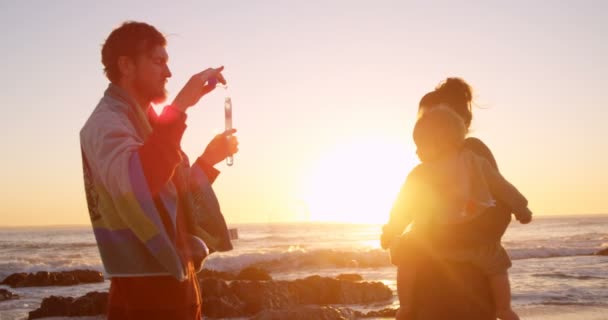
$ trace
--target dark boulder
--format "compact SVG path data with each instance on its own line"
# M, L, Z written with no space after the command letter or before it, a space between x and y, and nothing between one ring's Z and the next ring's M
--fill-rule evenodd
M322 305L331 304L358 304L382 301L391 299L393 295L392 290L382 283L378 282L356 282L339 280L317 276L311 276L304 279L295 280L289 283L289 290L295 300L298 304L318 304Z
M77 298L67 297L53 296L43 299L40 308L30 312L28 319L34 319L48 317L60 317L83 316L92 316L106 313L107 307L108 293L104 292L90 292L85 295Z
M245 305L244 312L248 315L252 315L266 309L280 309L293 306L298 303L293 298L290 293L287 282L283 281L233 281L230 286L232 293L238 297Z
M272 278L267 271L264 270L256 267L248 267L238 272L240 273L236 276L236 280L244 280L263 281L267 281L272 280Z
M605 249L602 249L595 253L597 255L608 256L608 248L603 248Z
M41 271L34 273L13 273L3 280L1 284L7 285L13 288L22 287L62 286L67 286L85 283L92 283L103 282L104 278L101 272L92 270L74 270L70 271L65 271L55 272Z
M305 279L289 281L253 281L235 280L228 283L220 279L209 278L203 279L200 282L203 299L203 313L207 316L216 318L242 316L252 316L264 310L277 310L297 308L303 305L354 304L385 301L392 298L391 289L379 282L356 282L339 280L317 276L312 276Z
M235 280L235 275L229 272L217 271L209 269L204 269L199 273L197 275L198 279L213 278L225 280Z
M210 278L206 278L200 281L203 309L204 315L214 318L231 317L235 317L242 316L245 312L245 303L238 298L231 290L227 283L220 279Z
M15 299L19 298L19 295L13 293L5 289L0 289L0 302L7 300Z
M365 314L362 314L358 313L359 318L395 318L396 314L396 313L398 309L386 308L385 309L379 310L370 311Z
M337 280L352 281L362 281L363 279L363 277L361 275L357 274L341 274L337 276L336 277Z

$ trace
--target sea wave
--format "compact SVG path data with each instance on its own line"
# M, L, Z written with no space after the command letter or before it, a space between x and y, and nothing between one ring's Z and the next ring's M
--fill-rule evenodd
M237 271L249 266L253 266L265 269L269 271L283 271L314 268L318 269L327 268L363 268L382 267L390 265L389 257L386 251L377 249L362 251L350 251L324 250L307 251L303 250L293 250L284 252L262 253L252 253L235 256L220 256L210 258L206 263L206 267L217 270L226 271Z
M585 275L575 275L562 273L556 272L558 273L542 273L532 274L533 277L551 278L560 279L565 279L584 280L594 280L607 279L604 277Z
M5 249L15 250L34 249L60 249L65 250L83 248L89 248L97 246L95 242L76 242L68 243L46 242L28 242L0 241L0 250Z
M211 256L206 263L207 267L214 270L234 272L249 266L259 267L271 272L282 272L292 270L334 268L371 268L391 266L389 255L387 251L379 249L363 250L309 250L299 249L280 252L252 253L228 256ZM582 248L555 248L537 247L507 249L512 260L518 260L540 258L547 258L581 256L593 255L598 249L594 247Z
M510 257L514 260L526 259L541 258L567 257L576 256L581 256L592 255L600 249L593 247L583 247L569 248L557 247L535 246L537 247L525 248L519 248L507 249Z

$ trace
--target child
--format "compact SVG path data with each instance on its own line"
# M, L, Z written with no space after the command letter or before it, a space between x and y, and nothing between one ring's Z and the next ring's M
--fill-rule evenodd
M466 129L463 119L449 107L438 106L423 113L415 125L413 137L417 147L417 153L422 163L411 171L392 209L389 223L383 228L382 245L385 249L390 247L394 239L413 221L412 233L416 233L432 223L447 226L466 222L483 213L485 209L495 206L496 197L510 206L516 217L521 223L530 223L532 214L527 206L527 199L494 169L487 160L462 147L465 139ZM497 317L504 320L520 319L510 306L510 288L507 271L510 266L510 259L499 242L484 247L440 253L447 258L470 262L477 266L488 276L496 306ZM404 317L412 311L413 288L416 275L415 264L405 266L400 262L397 282L401 305L397 319ZM407 254L403 249L395 246L391 251L392 256Z

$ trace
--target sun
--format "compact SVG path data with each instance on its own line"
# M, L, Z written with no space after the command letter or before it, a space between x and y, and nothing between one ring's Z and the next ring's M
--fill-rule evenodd
M381 224L387 221L390 208L408 172L416 165L417 161L412 147L401 141L384 137L367 137L361 139L345 141L335 146L319 158L310 171L306 179L303 198L308 208L311 221L353 223Z

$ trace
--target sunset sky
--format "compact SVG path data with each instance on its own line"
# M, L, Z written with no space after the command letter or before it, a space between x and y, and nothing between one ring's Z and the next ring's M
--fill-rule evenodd
M191 75L206 68L224 65L229 90L216 90L189 111L188 127L181 145L192 160L199 156L213 135L223 130L223 98L228 94L233 100L234 126L239 130L240 150L233 167L217 166L222 172L214 184L228 223L296 221L383 222L404 178L417 161L411 135L419 98L448 76L462 77L473 86L477 101L471 135L482 138L494 152L502 173L528 197L531 209L538 215L608 213L608 2L604 1L443 1L297 1L194 1L173 4L167 1L8 1L0 1L0 91L3 119L0 129L0 225L88 224L79 145L79 131L109 84L103 73L100 55L101 45L110 32L126 20L148 21L167 36L172 76L167 86L171 100Z

